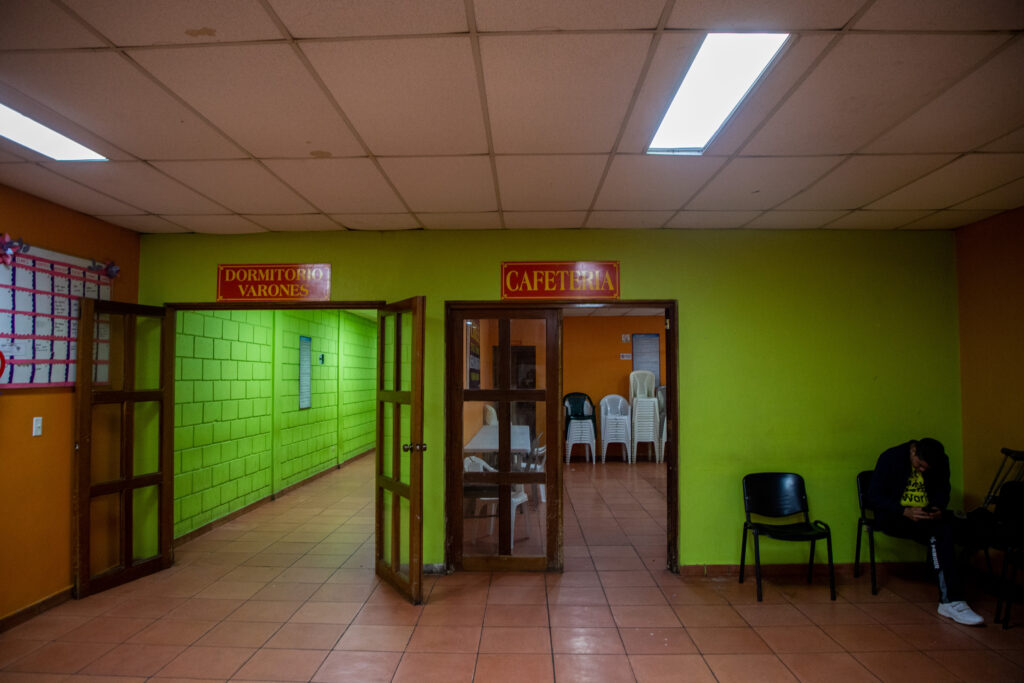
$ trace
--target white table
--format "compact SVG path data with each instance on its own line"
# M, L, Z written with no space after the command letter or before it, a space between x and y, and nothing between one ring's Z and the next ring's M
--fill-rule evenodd
M497 453L499 449L498 442L499 438L498 425L484 425L463 448L465 454L488 453ZM530 452L531 448L529 425L511 425L511 451L515 454L525 454Z

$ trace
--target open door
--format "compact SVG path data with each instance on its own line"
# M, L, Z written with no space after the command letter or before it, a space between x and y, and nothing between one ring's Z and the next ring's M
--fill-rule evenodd
M422 602L422 457L427 448L423 441L423 358L425 297L416 297L384 306L378 313L378 353L375 518L376 573L415 604Z
M79 598L119 585L172 565L173 481L173 380L174 316L166 308L82 299L78 329L76 376L76 434L73 489L74 595Z

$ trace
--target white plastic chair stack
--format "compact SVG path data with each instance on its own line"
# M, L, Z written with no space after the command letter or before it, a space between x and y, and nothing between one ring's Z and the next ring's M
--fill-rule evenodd
M651 443L655 458L657 460L660 449L659 444L660 423L658 411L658 403L656 398L636 398L633 402L632 447L632 462L636 463L638 443ZM650 460L650 451L648 456Z
M666 397L666 386L659 386L656 390L656 396L658 400L659 418L660 426L659 431L660 437L657 444L657 463L663 462L664 456L664 449L667 438L667 420Z
M601 414L601 425L602 463L606 462L606 454L609 443L623 443L626 463L631 462L630 448L631 436L631 412L630 405L623 396L611 393L600 400Z
M585 461L592 459L596 465L596 436L594 432L593 423L589 420L575 419L568 422L567 433L565 450L566 464L570 463L570 458L573 446L577 444L585 444Z
M641 370L639 371L634 371L630 373L630 401L631 403L637 398L651 398L655 397L655 378L653 372Z

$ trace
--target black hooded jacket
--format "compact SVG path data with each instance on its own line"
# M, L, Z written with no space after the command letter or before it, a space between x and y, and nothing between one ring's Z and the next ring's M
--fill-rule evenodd
M912 441L888 449L879 456L871 481L867 497L869 506L879 515L888 515L899 516L903 515L903 507L900 502L911 472L910 451ZM950 499L950 474L948 457L944 453L939 457L933 458L923 476L925 489L927 493L929 504L939 509L945 509Z

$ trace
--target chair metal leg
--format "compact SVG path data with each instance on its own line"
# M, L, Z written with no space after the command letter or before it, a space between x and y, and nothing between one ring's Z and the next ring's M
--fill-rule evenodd
M763 598L761 577L761 573L759 553L759 534L754 530L753 535L754 555L755 573L757 593L757 601L761 602Z
M856 578L860 576L860 556L862 539L863 523L863 519L858 519L855 550L855 555L853 569L853 576Z
M827 547L827 554L829 574L830 596L832 601L836 600L835 576L834 567L831 536L830 534L826 537Z
M816 542L815 540L810 540L810 551L808 565L808 570L807 581L810 585L813 581L814 557L815 546Z
M877 595L878 589L876 573L875 552L875 546L874 541L873 530L869 525L868 530L869 557L871 581L871 589L872 595Z
M741 552L739 572L739 583L743 583L744 579L745 561L745 554L748 531L744 525L741 546Z

